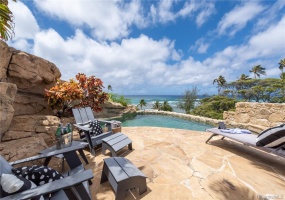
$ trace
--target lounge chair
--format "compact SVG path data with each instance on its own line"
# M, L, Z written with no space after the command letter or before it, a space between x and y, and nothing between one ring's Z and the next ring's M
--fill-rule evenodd
M102 139L112 135L112 122L110 121L98 120L99 122L104 123L107 125L108 131L99 135L91 137L90 131L91 131L90 123L94 121L96 119L95 118L92 111L90 107L86 107L82 108L73 108L72 111L76 122L75 126L79 129L79 133L81 138L81 140L86 141L88 142L91 154L95 156L95 154L94 147L100 144L102 144Z
M219 127L217 128L213 128L205 130L212 133L213 133L206 141L207 144L214 136L222 136L221 140L223 140L225 138L229 138L233 140L241 143L247 146L253 147L260 150L264 151L268 153L280 156L285 158L285 153L284 146L280 146L277 148L272 148L261 146L257 146L256 144L258 135L254 134L246 134L248 133L241 134L227 133L222 131L222 129L226 129L225 125L223 123L219 123Z
M55 200L59 199L63 200L74 199L83 199L90 200L92 199L91 194L89 188L88 180L92 179L94 177L91 169L89 170L83 170L78 171L76 168L75 171L72 170L69 172L70 176L42 185L14 194L2 198L2 194L0 191L0 199L2 200L25 199L29 199L34 197L38 197L40 194L45 199ZM36 156L29 158L17 161L12 163L8 163L0 154L0 178L4 174L12 174L12 167L13 163L18 163L16 164L22 163L33 160L36 160ZM43 155L39 155L38 158L43 158Z

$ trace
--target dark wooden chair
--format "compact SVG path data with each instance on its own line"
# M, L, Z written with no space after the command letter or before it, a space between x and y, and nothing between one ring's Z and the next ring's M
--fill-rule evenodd
M93 112L90 107L85 107L83 108L73 108L72 111L76 122L75 126L79 129L79 132L81 140L86 141L88 142L91 154L95 157L95 154L94 147L100 144L102 144L102 139L112 135L112 123L111 121L97 120L101 123L105 123L108 129L108 132L95 136L91 136L90 132L91 130L90 126L90 122L94 121L95 119Z
M92 199L91 194L89 187L88 180L90 180L94 177L91 169L89 170L85 170L81 167L79 171L77 167L70 170L69 176L65 177L65 178L48 183L28 190L23 191L19 193L8 196L2 198L1 193L0 194L0 199L3 200L26 199L28 199L42 195L46 199L55 200L59 199L64 200L72 199L76 200L83 199L90 200ZM29 158L10 163L9 163L0 155L0 177L3 174L12 174L11 168L13 164L18 164L42 158L45 158L45 155L40 155Z

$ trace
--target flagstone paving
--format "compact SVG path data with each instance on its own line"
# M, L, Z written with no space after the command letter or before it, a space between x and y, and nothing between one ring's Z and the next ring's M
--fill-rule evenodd
M280 157L269 155L228 139L221 140L217 137L211 140L211 144L204 143L211 133L186 130L166 128L148 127L123 127L122 132L129 136L133 142L133 150L129 151L127 147L118 154L130 160L147 176L147 192L141 195L134 189L127 192L126 199L162 200L181 199L229 199L234 200L257 199L261 199L267 195L268 199L285 199L285 159ZM114 193L109 183L106 182L100 185L100 181L104 158L108 158L111 154L102 155L100 150L96 150L96 157L94 157L87 151L85 151L90 163L84 168L91 168L94 174L93 183L91 186L92 195L93 199L115 199Z

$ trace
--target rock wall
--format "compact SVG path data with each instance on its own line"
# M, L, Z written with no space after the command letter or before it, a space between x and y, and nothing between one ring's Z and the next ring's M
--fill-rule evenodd
M0 40L0 82L11 83L17 85L17 90L13 106L14 110L14 116L31 114L53 114L50 108L48 107L47 102L44 98L45 89L51 88L55 83L56 79L60 78L61 74L58 68L52 63L44 59L10 47L4 42Z
M39 151L53 145L55 140L55 136L54 134L60 121L58 117L54 116L38 115L24 115L20 116L15 116L12 121L11 125L8 131L3 134L2 141L0 144L0 154L8 160L15 160L27 157L36 155Z
M0 139L2 138L2 134L6 132L9 129L14 113L13 103L14 101L17 89L16 85L14 84L7 83L3 82L0 82Z
M254 132L259 133L264 130L271 127L285 123L285 103L280 104L280 103L264 103L242 102L237 102L236 105L236 111L234 112L230 111L224 112L223 117L227 125L234 127L246 128Z
M43 115L54 115L44 98L45 89L51 88L55 84L56 79L60 78L61 74L58 68L53 63L33 55L20 51L8 46L6 43L0 40L0 117L0 154L8 160L14 160L35 155L41 150L52 144L54 132L54 125L59 123L58 117L48 116Z

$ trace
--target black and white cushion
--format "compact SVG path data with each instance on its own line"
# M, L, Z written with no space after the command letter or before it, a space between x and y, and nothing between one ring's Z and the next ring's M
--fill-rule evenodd
M21 176L35 183L37 186L45 184L63 178L63 176L55 170L50 168L46 166L42 166L34 165L33 166L23 167L12 169L12 172L16 175Z
M24 191L32 188L37 187L33 182L29 180L19 176L17 176L13 174L2 174L1 177L1 196L4 197ZM44 198L41 196L36 197L32 198L32 200L40 200Z
M103 133L103 130L98 120L94 120L93 122L90 122L90 126L91 130L90 129L91 135L91 136L95 136L99 135Z
M273 148L277 148L282 146L285 145L285 124L282 124L282 125L274 127L267 129L261 133L257 136L257 140L256 144L257 146L261 146Z

